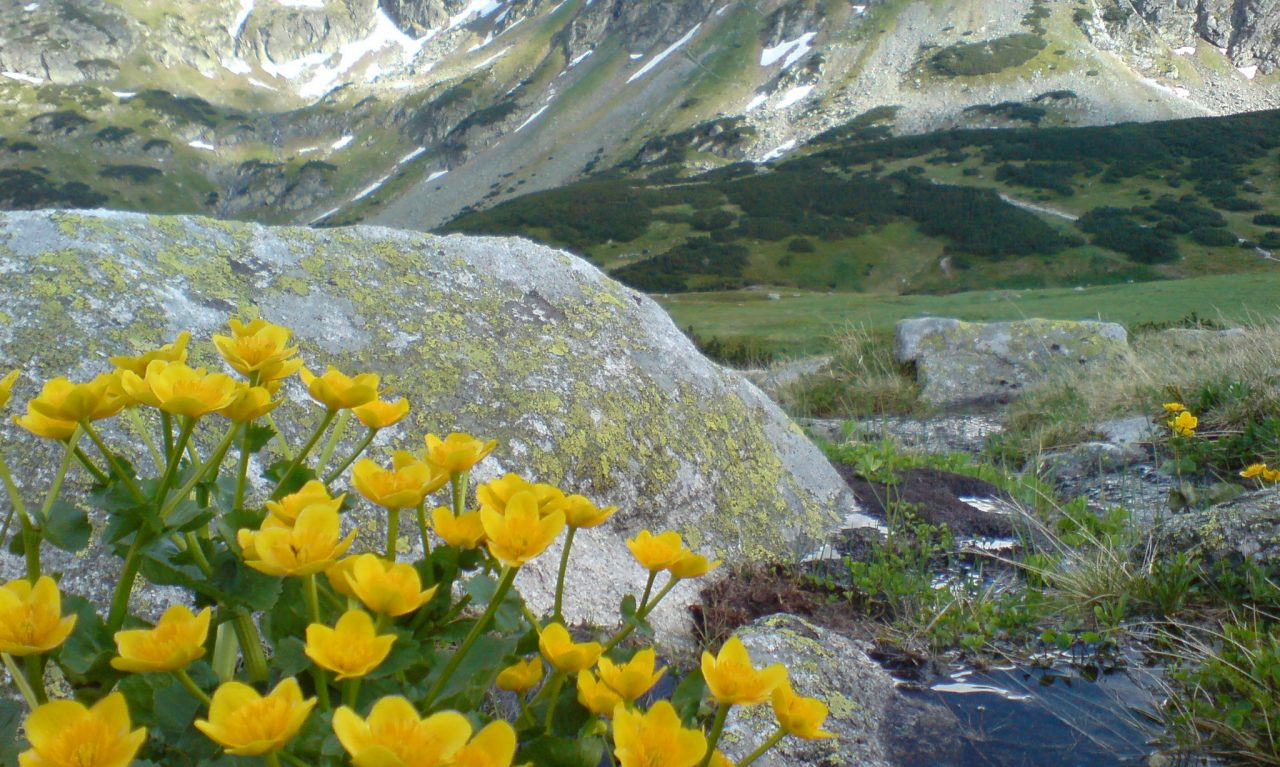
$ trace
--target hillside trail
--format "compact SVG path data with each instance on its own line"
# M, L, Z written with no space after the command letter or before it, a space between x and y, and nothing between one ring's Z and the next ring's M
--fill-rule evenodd
M1001 192L997 192L998 196L1007 203L1019 208L1027 210L1031 212L1040 213L1064 219L1073 222L1079 219L1078 215L1065 211L1033 203L1018 199Z

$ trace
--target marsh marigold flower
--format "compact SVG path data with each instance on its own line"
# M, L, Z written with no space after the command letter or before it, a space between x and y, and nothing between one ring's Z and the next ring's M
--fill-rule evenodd
M539 514L544 517L556 512L565 510L566 498L563 492L550 484L529 482L515 473L509 473L500 478L477 486L476 497L482 508L487 506L499 512L503 512L509 499L519 492L532 492L537 500Z
M615 709L613 723L615 754L621 767L692 767L700 762L707 750L708 745L704 735L700 730L684 728L672 704L665 700L657 702L647 713L630 711L622 704Z
M789 681L785 680L771 694L772 707L780 727L789 734L804 739L822 739L835 737L834 734L821 729L828 714L828 708L825 703L815 698L799 696L792 689Z
M615 506L598 507L584 496L575 494L565 498L564 511L567 525L577 528L591 528L599 525L606 521L619 509Z
M351 573L356 562L361 555L350 555L336 561L324 571L329 584L337 593L350 598L356 598L355 593L352 589L348 577Z
M407 416L410 408L408 400L403 397L393 402L376 399L362 405L353 408L353 413L367 427L374 430L380 430L394 425Z
M1198 426L1198 418L1188 411L1184 411L1178 413L1176 417L1167 421L1167 425L1179 436L1193 436Z
M309 506L320 505L331 509L335 514L339 512L346 495L345 493L334 497L330 495L325 485L318 480L310 480L299 490L276 501L267 501L264 505L273 517L291 526L295 523L300 513Z
M121 355L109 356L109 362L121 370L128 370L140 376L144 375L147 367L152 361L158 360L166 362L186 362L188 357L187 347L191 336L190 331L181 331L174 341L161 347L137 356Z
M20 767L128 767L146 739L146 728L130 730L131 722L124 695L114 691L89 708L73 700L58 700L40 705L25 720L25 734L32 748L18 755Z
M239 529L236 539L243 551L245 563L258 571L275 576L304 576L324 571L346 552L354 540L355 530L351 531L345 538L341 537L340 522L337 512L326 505L312 505L302 510L293 526L270 516L262 523L260 530Z
M666 667L655 670L656 654L653 648L639 650L627 663L615 663L606 657L599 657L599 676L602 682L628 702L634 701L653 687L666 672Z
M422 718L406 698L388 695L375 703L367 719L361 718L353 709L343 706L334 711L333 728L339 741L357 767L436 767L447 764L467 742L472 732L471 726L465 717L454 711L442 711Z
M456 752L449 763L450 767L509 767L514 757L517 743L516 733L509 723L501 720L495 720L484 727L464 746Z
M18 377L19 371L14 370L0 379L0 408L3 408L8 402L11 396L13 385Z
M543 657L559 671L571 674L590 668L595 665L603 650L603 646L597 642L575 643L565 627L559 623L551 623L541 630L539 637L539 648Z
M232 368L246 377L255 376L259 385L286 378L299 370L303 362L295 356L299 347L289 345L292 333L290 329L270 323L263 319L256 319L246 324L234 319L229 319L228 324L232 332L232 336L214 335L212 340L219 353Z
M477 511L466 512L456 517L451 510L445 507L438 507L432 510L431 518L434 531L447 545L466 550L477 548L485 539L485 534L481 514Z
M395 617L412 612L431 600L437 592L437 586L422 590L420 576L414 567L406 563L393 563L372 554L364 554L357 557L346 573L347 583L352 593L369 609L375 612Z
M774 664L760 670L754 668L746 648L736 636L732 636L724 645L716 657L705 651L701 659L701 669L708 688L715 699L722 704L755 705L769 699L774 690L787 679L786 668L780 664Z
M633 539L627 539L626 543L632 554L641 566L652 572L657 572L668 568L678 561L685 549L680 535L673 531L664 532L656 536L647 530L643 530Z
M377 398L380 378L377 374L368 373L349 377L331 365L322 376L316 376L304 366L300 369L299 374L311 397L330 410L350 409L369 403Z
M67 440L73 435L77 427L76 422L51 419L35 411L28 401L26 415L21 417L13 416L13 422L36 436L48 439L61 440Z
M184 668L193 661L204 656L212 613L211 608L206 608L197 615L184 605L173 605L168 608L153 628L118 631L114 636L118 654L111 662L112 667L124 671L139 673L176 671Z
M544 672L543 664L541 658L535 656L525 660L518 661L500 671L496 679L496 684L500 689L521 694L533 688L542 679Z
M618 693L602 682L589 670L583 670L577 674L577 701L595 716L606 717L611 717L618 705L626 702Z
M280 749L299 732L317 701L313 698L304 700L297 679L290 677L283 680L265 697L248 685L233 681L221 684L213 694L207 720L195 720L195 726L231 754L241 756L257 756Z
M678 557L666 568L672 576L683 579L701 577L721 564L720 560L710 561L703 556L683 547Z
M387 657L396 638L394 634L377 634L372 618L365 612L358 610L349 610L338 619L334 629L319 623L310 624L306 630L305 654L321 668L335 673L337 681L364 676L379 666Z
M76 622L76 615L62 617L61 612L61 595L55 582L50 576L40 576L34 585L24 579L12 580L0 587L0 652L16 656L22 656L46 652L62 644L72 632Z
M94 421L114 416L128 404L129 400L121 386L120 374L113 372L99 375L90 382L74 384L64 377L55 378L45 383L39 395L29 402L29 408L48 419L71 422Z
M384 469L371 459L361 459L355 465L352 472L352 483L359 493L374 504L390 509L416 507L426 495L439 489L448 481L448 475L441 473L429 464L404 451L397 451L393 454L392 469Z
M482 507L480 512L489 551L507 567L519 567L544 551L565 527L564 514L557 511L543 518L539 513L535 496L530 491L514 494L506 505L505 512L501 513L488 506Z
M242 384L236 388L234 399L231 403L215 412L236 423L247 423L263 416L275 409L284 400L272 400L272 392L264 386L256 386L252 387Z
M1169 402L1163 404L1163 408L1166 413L1175 414L1185 411L1186 407L1180 402Z
M468 471L487 456L496 446L496 440L482 441L468 434L455 432L447 435L443 440L434 434L428 434L425 438L425 459L447 472L459 472Z
M221 373L210 374L203 368L191 368L184 363L155 360L148 364L144 377L129 371L122 371L120 382L125 392L136 401L171 414L196 418L231 405L237 397L239 384L229 376Z

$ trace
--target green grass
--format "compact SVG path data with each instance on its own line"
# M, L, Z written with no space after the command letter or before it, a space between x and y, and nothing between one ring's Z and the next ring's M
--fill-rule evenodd
M920 316L942 316L974 321L1012 320L1028 317L1063 319L1100 319L1129 324L1144 322L1173 322L1193 312L1202 317L1219 317L1238 322L1280 315L1280 269L1264 272L1076 289L1052 289L1009 291L974 291L942 296L920 295L903 296L847 293L835 294L780 289L781 300L767 300L767 289L658 297L680 327L692 326L701 336L736 337L751 336L766 340L780 351L793 355L829 352L832 332L854 324L872 329L889 327L901 319Z

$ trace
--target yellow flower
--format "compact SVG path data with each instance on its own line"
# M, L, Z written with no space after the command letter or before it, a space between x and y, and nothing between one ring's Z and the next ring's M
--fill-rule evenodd
M1280 481L1280 470L1276 470L1267 468L1262 475L1262 480L1265 482L1275 482Z
M718 749L716 749L713 753L712 757L707 767L735 767L734 762L727 757L723 752Z
M1263 463L1255 463L1250 465L1238 474L1243 478L1247 478L1262 477L1268 470L1267 464Z
M500 562L509 567L519 567L543 552L560 533L565 525L563 512L555 512L544 518L539 515L536 498L531 492L520 492L511 497L503 514L486 505L480 512L489 550Z
M1167 421L1167 425L1179 436L1190 436L1194 435L1198 424L1198 418L1189 412L1184 410L1174 418Z
M72 632L76 622L76 615L62 617L60 592L54 580L48 576L40 576L34 585L23 579L12 580L0 587L0 652L21 656L46 652L62 644Z
M482 507L488 506L499 512L503 512L509 499L518 492L532 492L536 496L540 516L546 516L565 509L566 499L563 492L554 486L543 483L532 484L515 473L509 473L500 478L478 486L476 490L477 499Z
M543 657L558 670L565 673L576 673L594 666L603 651L603 646L597 642L575 643L564 626L559 623L551 623L542 630L539 637L539 648Z
M775 689L786 680L787 670L780 664L774 664L764 669L758 670L753 667L746 649L736 636L732 636L722 647L718 656L712 656L708 651L702 654L701 667L704 678L713 697L722 704L756 705L768 699Z
M412 612L431 600L436 593L438 585L421 591L421 580L416 568L406 563L395 563L384 560L372 554L363 554L356 558L346 575L348 585L357 598L369 609L375 612L395 617Z
M300 376L311 397L331 411L357 407L375 400L378 395L377 390L380 380L379 376L371 373L361 374L354 377L346 376L333 366L329 366L326 372L320 376L315 376L305 367L300 368Z
M361 555L351 555L336 561L325 570L326 577L330 585L337 593L350 598L356 598L355 593L352 589L347 576L352 573L355 564Z
M303 508L293 527L271 516L263 522L259 531L240 529L237 534L237 540L243 551L245 564L263 573L276 576L304 576L324 571L346 552L354 540L355 530L342 539L338 514L334 509L325 505L317 504Z
M128 767L146 739L146 728L140 728L130 731L131 723L124 695L114 691L89 708L73 700L60 700L40 705L25 720L25 732L31 748L18 756L20 767Z
M275 409L284 400L271 400L272 392L263 386L253 386L242 385L237 387L235 397L231 403L217 411L221 415L236 423L248 423Z
M721 560L710 561L704 556L697 554L686 548L682 548L679 556L667 569L672 576L682 579L700 577L721 565Z
M337 681L364 676L381 664L387 657L396 638L394 634L377 635L373 620L367 613L357 610L348 610L339 618L334 629L316 622L307 626L305 652L318 666L335 673Z
M74 422L48 418L33 409L30 402L28 402L26 415L21 417L13 416L13 422L35 435L43 438L59 440L67 440L73 435L78 425Z
M439 472L432 466L407 452L395 451L392 469L384 469L371 459L361 459L355 465L352 472L352 484L365 498L377 505L390 509L417 507L426 495L439 489L448 481L448 475Z
M297 679L290 677L283 680L266 696L262 696L252 687L236 681L222 683L213 694L207 720L197 720L193 723L208 737L224 747L228 753L241 756L257 756L280 749L299 732L316 702L315 698L303 700Z
M655 536L648 530L643 530L633 539L627 539L626 543L632 554L640 564L651 572L657 572L670 567L678 561L685 549L680 535L672 531L667 531Z
M228 323L232 331L232 336L213 335L212 340L219 353L233 369L245 376L257 375L256 381L261 384L286 378L299 370L303 361L294 357L298 350L297 346L288 346L292 332L287 328L272 324L262 319L256 319L246 324L231 318Z
M336 497L331 497L325 485L318 480L311 480L296 492L285 496L277 501L267 501L265 505L270 514L279 520L291 526L295 523L300 513L306 508L313 505L321 505L332 509L334 513L338 513L345 498L345 493Z
M579 528L591 528L601 524L612 516L619 508L615 506L598 507L582 495L570 495L565 500L564 510L567 524L572 527Z
M443 440L434 434L428 434L425 438L426 447L425 456L426 460L438 466L446 472L459 472L468 471L476 464L485 458L496 446L496 440L482 442L467 433L449 433Z
M666 666L655 671L656 652L651 648L647 648L637 652L627 663L616 664L606 657L599 658L599 674L601 681L628 702L633 702L656 684L666 672Z
M462 549L474 549L484 540L485 534L481 515L478 511L466 512L457 517L447 507L437 507L432 512L431 518L434 531L447 545Z
M412 704L402 696L383 697L375 703L366 721L345 705L334 712L333 727L338 739L357 767L438 767L446 764L466 743L471 734L471 726L465 717L454 711L442 711L421 719Z
M365 404L353 408L353 412L360 421L370 429L379 430L390 427L403 419L410 410L408 400L402 397L394 402L390 402L379 399L375 399Z
M615 709L613 725L615 752L621 767L693 767L704 757L708 747L705 736L700 730L684 728L672 704L665 700L657 702L647 713L634 712L621 705Z
M1182 403L1176 402L1163 403L1163 408L1166 413L1175 414L1185 411L1186 407Z
M618 705L624 703L623 699L618 693L602 682L597 680L596 676L589 670L582 670L577 677L577 698L580 704L596 716L610 718Z
M138 673L153 672L170 672L185 668L191 662L204 656L212 613L210 608L206 608L197 615L184 605L173 605L168 608L154 627L149 629L119 631L114 635L119 657L113 658L110 665L119 670Z
M107 418L115 415L128 404L129 400L122 388L119 373L112 372L99 375L87 383L74 384L64 377L55 378L45 383L39 395L30 401L28 407L48 419L71 422L92 421Z
M780 727L788 733L803 739L822 739L835 737L834 734L821 729L828 713L828 707L819 699L800 696L793 691L789 681L785 680L773 691L771 698L772 707Z
M210 374L203 368L193 369L184 363L155 360L148 364L144 377L127 370L121 373L121 383L126 393L138 402L172 414L196 418L232 405L237 396L238 384L233 378L221 373Z
M8 402L11 396L13 385L18 376L19 371L15 370L0 379L0 408L3 408Z
M534 688L542 678L544 672L543 663L539 657L535 656L526 660L518 661L500 671L496 679L496 685L500 689L517 693L522 693Z
M110 363L122 370L128 370L140 376L144 375L147 367L152 361L157 360L168 362L186 362L188 356L187 348L191 335L189 331L181 331L173 342L138 356L119 355L108 357Z
M496 720L483 727L469 743L455 753L449 763L450 767L510 767L515 753L517 741L514 729L506 721Z

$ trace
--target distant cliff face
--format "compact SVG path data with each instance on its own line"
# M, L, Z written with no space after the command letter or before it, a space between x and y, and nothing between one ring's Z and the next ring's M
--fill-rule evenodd
M1223 50L1239 67L1258 66L1262 72L1268 73L1280 66L1280 4L1270 0L1134 0L1133 5L1147 22L1157 27L1172 42L1191 45L1197 37Z

